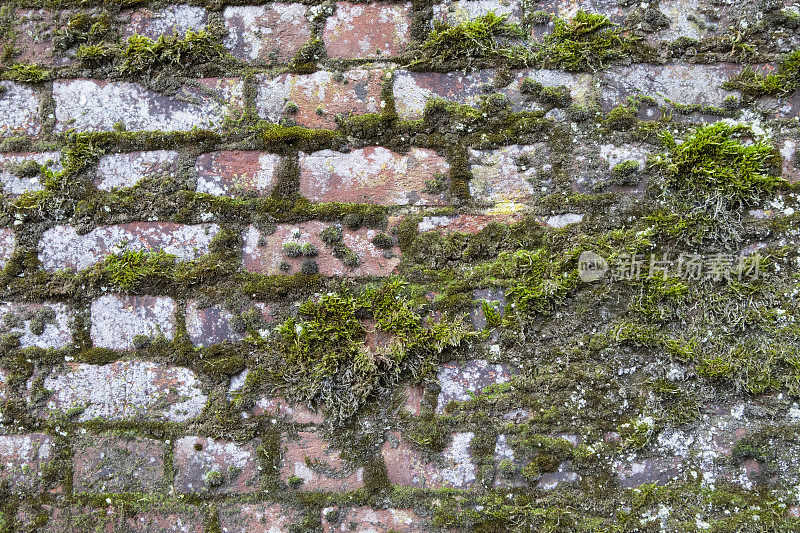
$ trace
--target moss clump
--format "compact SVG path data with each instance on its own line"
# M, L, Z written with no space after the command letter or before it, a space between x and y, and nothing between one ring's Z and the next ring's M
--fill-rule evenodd
M638 161L634 160L627 160L615 165L611 168L612 179L612 183L619 186L634 185L638 182L638 173L640 169L640 165Z
M108 256L102 265L102 273L111 284L121 290L126 291L130 290L144 280L167 279L171 277L175 271L176 257L161 250L154 252L125 250L121 253Z
M800 86L800 49L791 54L779 64L778 73L764 75L747 66L741 72L722 84L723 88L731 90L740 90L745 96L756 97L768 95L784 95L794 90Z
M434 68L443 67L450 63L457 62L469 63L478 60L501 58L524 62L529 56L529 51L523 47L510 44L513 39L522 39L525 35L522 29L516 24L508 23L506 15L498 16L492 11L485 15L453 26L437 22L426 40L420 47L417 59L411 63L410 67L427 65Z
M553 87L545 86L538 82L527 77L523 82L521 88L522 93L531 95L540 102L557 107L569 107L572 103L572 99L568 88L562 85Z
M189 67L212 63L224 57L226 53L224 48L217 38L204 30L197 32L189 30L182 38L178 35L162 36L155 41L144 36L134 35L127 40L121 51L122 64L118 67L122 74L133 75L145 75L157 70L165 68L185 69Z
M611 129L622 131L630 129L638 123L638 110L632 106L620 105L609 111L604 120L605 125Z
M637 43L638 39L624 36L616 26L606 16L579 10L572 20L556 19L554 29L546 38L540 50L535 53L538 62L572 71L581 71L585 70L596 71L617 60L632 55L633 45Z
M699 192L705 204L723 203L735 206L752 204L786 182L775 172L780 162L780 155L770 143L756 135L750 127L743 125L734 125L724 122L718 122L710 125L699 126L687 136L681 144L677 143L669 132L662 133L662 139L669 151L656 160L658 164L664 169L668 186L681 191L687 191L697 200Z
M48 79L49 73L36 63L18 63L11 66L9 76L10 79L21 82L28 83L40 83Z
M71 15L66 25L57 31L54 40L54 49L64 51L77 45L97 45L113 35L113 19L106 10L98 13L76 12Z

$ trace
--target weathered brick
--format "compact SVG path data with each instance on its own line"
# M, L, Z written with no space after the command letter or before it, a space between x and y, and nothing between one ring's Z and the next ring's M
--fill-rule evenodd
M326 507L321 510L322 518L323 533L332 533L356 531L367 533L372 532L386 532L407 533L421 531L431 531L432 526L429 519L421 517L410 509L373 509L369 507L358 507L348 508Z
M170 341L174 336L176 328L175 314L178 307L172 298L151 296L124 296L108 294L95 299L91 305L91 325L90 332L93 343L98 347L122 350L134 348L134 339L138 336L154 337L161 334Z
M288 117L303 127L335 129L337 115L347 118L348 116L379 112L381 108L381 90L384 73L382 69L352 69L339 74L329 71L320 70L312 74L282 74L273 78L266 74L260 75L256 103L259 116L276 123Z
M191 436L178 439L175 445L174 456L174 463L176 471L175 487L178 492L187 493L245 493L258 491L259 468L257 464L255 449L252 444L237 444L233 442L208 438Z
M647 42L652 46L657 46L662 43L673 41L681 37L685 37L698 40L720 34L726 30L734 20L731 16L731 5L719 4L703 0L664 0L659 2L658 9L668 20L668 26L658 31L647 35Z
M74 492L81 493L135 492L155 492L164 490L166 486L164 475L164 445L159 441L133 435L109 435L84 435L74 444L73 477Z
M8 228L0 228L0 269L4 268L14 251L16 243L16 238L12 229Z
M337 2L335 14L327 19L323 33L323 39L329 57L336 59L351 59L391 57L401 55L410 44L410 25L411 3L395 4L376 3L372 4L353 4L346 2Z
M207 346L227 341L237 341L243 338L247 332L235 331L232 322L234 315L219 305L199 308L196 300L190 300L186 306L186 315L185 319L187 332L192 342L198 346Z
M77 419L83 421L99 418L110 420L130 420L183 422L201 414L207 399L194 372L186 368L165 366L157 363L136 361L118 361L107 365L95 365L80 363L68 363L55 370L44 379L43 388L53 392L46 404L47 412L63 412L74 408L85 407Z
M5 88L0 90L0 137L16 135L38 135L41 130L41 121L39 116L40 96L40 91L29 86L8 81L0 81L0 87Z
M781 145L780 150L783 160L783 177L790 181L795 182L800 181L800 143L793 139L785 139Z
M355 490L361 487L363 483L363 468L347 465L340 456L339 452L331 449L329 443L314 432L301 431L297 434L297 438L285 441L280 473L282 481L295 485L293 481L297 478L303 482L293 488L302 491L329 491L334 492Z
M574 147L570 175L572 176L574 188L582 192L596 192L612 187L619 191L625 190L633 194L643 194L646 183L642 182L643 172L646 166L647 158L653 151L651 146L641 143L606 143L597 145L591 144L578 144ZM613 170L616 165L629 161L635 161L640 169L624 177L622 182L618 181L621 177L615 176Z
M451 442L434 463L425 461L409 442L405 440L398 433L392 432L382 448L383 459L387 469L387 475L391 484L429 489L447 488L468 489L476 479L476 466L470 454L470 443L475 434L471 432L453 434Z
M3 193L11 195L19 195L25 192L42 190L45 187L40 174L29 176L19 174L19 166L28 161L33 161L41 165L47 166L50 170L57 171L61 170L60 159L60 152L46 152L42 153L26 153L0 154L0 180L2 183Z
M422 232L435 230L443 234L458 233L474 234L479 232L491 224L512 224L521 220L524 216L520 213L502 213L500 214L470 215L461 215L449 216L447 215L423 217L418 224L418 230Z
M61 66L73 63L74 59L57 54L54 44L55 31L59 26L59 12L43 9L21 9L16 11L16 19L14 27L14 50L17 55L14 62L25 63L34 63L47 66ZM66 23L65 13L61 13L62 23Z
M438 380L441 387L436 408L438 414L443 414L448 403L452 401L465 401L471 398L473 394L478 392L491 385L500 384L508 382L515 372L514 368L501 364L491 364L484 360L476 359L465 363L461 365L453 363L442 365L438 373Z
M324 421L324 417L321 411L316 412L300 404L289 403L281 397L264 396L258 399L253 410L253 414L257 416L272 415L277 415L283 417L289 422L301 424L320 424Z
M562 461L556 471L543 473L536 479L525 479L521 474L522 467L526 465L516 457L516 453L509 443L511 437L505 434L500 434L497 438L494 453L496 472L494 484L497 487L521 487L528 486L531 482L535 482L538 489L547 490L553 490L563 483L572 483L580 480L581 476L573 470L571 461ZM572 435L558 435L551 438L562 438L574 446L579 445L579 437Z
M555 215L548 217L545 222L548 226L556 228L562 228L572 224L576 224L582 222L584 215L575 213L562 213L564 214Z
M607 111L621 104L625 104L628 96L643 95L655 98L659 105L667 105L667 99L686 105L710 105L722 107L724 97L737 93L720 88L721 84L740 71L741 66L723 63L712 65L694 64L690 65L680 64L657 65L641 64L611 67L602 72L600 77L602 107Z
M9 373L4 369L0 367L0 401L5 400L10 393L9 388L8 379L9 381Z
M125 524L130 530L151 533L202 533L205 531L204 524L203 513L198 509L181 514L175 513L170 514L153 512L145 513L139 513L129 518L125 518Z
M219 507L219 517L222 533L280 533L289 532L293 526L301 520L302 516L298 511L287 506L276 503L233 503Z
M444 193L434 194L425 192L426 182L432 179L436 173L446 174L450 168L445 159L431 150L413 147L407 154L399 154L379 146L370 146L345 153L329 150L300 155L300 194L314 202L376 203L384 205L442 205L446 203Z
M115 532L130 531L152 533L204 533L204 514L201 509L183 505L179 506L181 510L172 512L144 511L133 514L128 512L128 508L123 509L112 505L100 507L75 505L69 507L53 509L45 504L42 509L51 511L45 529L33 527L34 519L38 518L39 514L31 513L32 517L25 517L31 528L24 531L38 531L76 533L97 532ZM35 522L41 524L40 518Z
M73 226L57 226L45 231L39 243L39 257L45 270L52 271L60 269L78 270L87 268L104 259L107 255L125 250L162 250L167 253L175 255L178 260L189 261L209 252L209 245L219 231L218 224L207 224L189 225L167 222L135 222L95 228L85 235L79 235Z
M260 194L269 194L277 181L276 171L279 167L282 158L275 154L253 151L220 151L203 154L199 156L196 162L197 181L196 192L207 194L233 196L246 191L254 191Z
M200 7L185 5L171 5L161 10L139 9L129 13L130 19L125 28L124 37L126 39L135 34L142 35L154 40L163 35L168 36L178 33L182 37L188 30L199 31L205 27L207 19L206 10Z
M292 58L311 37L311 29L307 17L308 6L297 3L272 3L267 5L257 6L227 6L223 13L227 35L224 44L234 57L245 61L284 62Z
M313 221L299 224L279 224L273 234L263 234L252 225L244 233L243 254L244 268L251 272L269 274L292 273L298 272L303 262L310 259L316 261L320 274L327 276L385 276L393 272L399 263L398 251L394 248L387 251L379 248L370 241L381 232L372 229L342 230L344 244L356 253L359 259L359 264L353 268L346 266L343 261L333 256L331 249L326 246L320 237L320 233L331 224ZM314 245L319 253L314 257L297 257L286 255L284 244ZM289 269L283 271L280 267L281 263L289 264Z
M469 183L470 193L477 202L490 203L527 202L533 200L536 196L551 189L553 176L550 150L544 142L528 146L512 145L493 150L469 150L470 158L470 165L473 176Z
M459 24L482 16L492 12L499 16L506 16L507 22L519 24L522 20L523 10L522 2L515 0L500 2L496 0L450 0L433 6L433 20L452 25Z
M243 107L243 84L239 78L218 79L209 78L196 80L202 87L183 86L175 96L165 96L143 87L137 83L82 79L55 81L53 85L53 97L55 101L56 132L61 133L69 129L80 131L108 131L121 122L129 131L144 130L180 131L196 128L215 129L220 126L227 115L238 113Z
M7 482L12 493L19 494L45 490L42 470L48 467L51 461L55 459L55 442L51 436L40 433L32 433L21 435L0 435L0 482Z
M73 312L66 304L49 302L41 304L12 302L0 304L0 314L3 318L0 328L0 334L17 336L20 341L20 347L25 348L35 346L42 348L62 348L72 343L72 328Z
M135 185L142 179L163 176L174 177L178 169L178 153L174 151L164 150L139 151L106 155L100 158L96 170L94 185L101 190L110 190L114 188L131 187Z
M626 13L625 7L615 0L583 0L579 3L571 0L546 0L537 4L535 10L542 10L566 19L572 19L577 11L580 9L608 16L613 22L618 23L622 22Z

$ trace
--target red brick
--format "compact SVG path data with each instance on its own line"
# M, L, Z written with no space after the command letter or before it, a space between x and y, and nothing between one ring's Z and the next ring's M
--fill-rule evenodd
M731 4L720 4L705 0L664 0L659 2L658 10L669 19L669 26L656 32L647 34L647 43L655 47L682 37L686 37L698 40L724 34L731 25L736 23Z
M400 533L423 532L431 531L432 527L429 519L419 516L410 509L373 509L369 507L358 507L341 509L336 507L322 508L322 524L324 533L333 533L357 531L366 533L371 532L393 532Z
M90 332L93 343L98 347L122 350L134 348L134 339L138 336L155 337L162 334L167 340L173 339L176 329L176 317L177 305L173 299L168 297L142 296L124 296L109 294L95 299L91 305L91 325Z
M335 14L326 20L323 37L328 56L334 59L350 59L392 57L401 55L410 44L410 25L411 3L395 4L353 4L346 2L337 2Z
M450 168L445 159L432 150L412 147L407 154L398 154L377 145L344 153L331 150L324 150L300 156L300 194L314 202L372 203L387 205L445 205L444 193L432 194L424 192L426 181L431 180L436 173L446 174Z
M441 389L437 402L436 413L443 414L448 403L452 401L467 401L476 393L491 385L495 385L508 382L516 372L514 368L501 364L489 364L486 360L476 359L462 364L450 363L441 366L437 376Z
M219 520L223 533L288 533L292 526L300 522L303 517L298 511L287 506L276 503L232 503L222 506L219 510Z
M100 158L96 170L94 185L100 190L110 190L114 188L131 187L135 185L141 180L146 178L167 177L174 177L178 170L178 153L174 151L162 150L154 151L139 151L106 155Z
M307 16L308 7L298 3L272 3L267 5L257 6L227 6L224 11L225 26L228 33L224 44L234 57L246 61L257 61L271 63L289 61L311 37L311 31Z
M189 369L178 367L170 367L151 362L131 361L119 361L106 365L93 365L81 363L68 363L56 369L44 379L44 388L52 392L47 401L45 414L68 411L75 408L85 407L77 419L83 421L99 418L110 420L126 420L183 422L201 414L207 401L207 396L200 388L201 384L196 375Z
M157 131L183 131L195 128L208 129L218 129L229 114L236 116L243 108L243 82L237 78L208 78L197 80L201 87L185 86L180 88L175 96L166 96L145 88L138 83L83 79L58 80L53 83L53 97L55 101L56 134L72 129L80 132L112 130L116 124L122 123L128 131L144 130Z
M117 436L110 434L101 436L95 435L85 435L74 443L73 480L75 493L144 492L160 492L167 488L164 476L164 445L159 441L133 435L124 435Z
M49 519L44 527L32 527L38 522L39 513L34 509L19 512L18 518L23 526L29 527L26 531L38 531L71 533L102 532L107 533L128 531L147 533L203 533L204 511L198 508L192 509L185 505L180 505L181 511L171 512L144 511L131 515L125 512L130 508L123 509L114 506L98 507L76 505L58 509L44 503L40 508L49 514Z
M528 146L512 145L493 150L478 150L470 149L470 165L473 176L469 183L471 196L478 202L492 204L514 202L529 202L542 193L543 184L553 180L550 150L544 142ZM524 164L520 163L522 157L528 160Z
M151 533L202 533L205 531L203 523L203 513L198 509L193 512L187 512L183 514L174 513L170 514L153 512L145 513L139 513L129 518L125 518L125 525L133 531Z
M425 217L418 223L418 230L422 232L435 230L443 234L458 233L474 234L479 232L491 224L512 224L520 221L525 216L521 213L503 213L505 214L467 215L443 216L431 216Z
M340 114L344 117L369 113L378 113L381 109L381 89L383 81L384 71L380 69L367 70L363 69L353 69L340 74L328 71L318 71L312 74L282 74L273 78L266 74L260 76L256 103L259 116L276 123L285 118L291 118L299 125L311 128L321 128L334 129L336 125L336 116Z
M41 432L21 435L0 435L0 482L7 482L12 493L17 494L42 491L46 489L42 474L42 469L47 467L55 458L55 443L52 437Z
M284 399L279 397L263 396L256 403L252 412L256 416L280 416L285 418L287 422L302 424L320 424L324 421L324 417L321 411L313 411L303 405L290 403Z
M174 464L176 471L175 490L182 493L208 493L213 494L254 492L258 490L259 468L257 464L255 449L252 444L238 444L225 440L191 436L178 439L175 444L174 457Z
M61 155L60 152L45 152L43 153L26 153L0 154L0 179L5 194L17 196L26 192L42 190L44 187L43 179L40 174L30 177L21 176L17 175L16 170L20 164L30 161L34 161L40 165L44 165L54 172L61 170L60 159Z
M57 54L54 45L55 30L59 27L58 12L42 9L22 9L16 11L16 21L14 29L15 41L14 45L16 54L15 62L24 63L35 63L46 66L62 66L74 63L74 59L67 58ZM61 23L66 25L68 13L61 13Z
M135 34L142 35L154 40L158 39L161 35L169 36L175 33L182 36L189 30L197 32L206 26L207 14L204 8L187 5L173 5L161 10L141 9L124 13L131 17L125 29L123 38L126 39Z
M476 479L476 467L469 452L469 445L474 435L473 433L457 433L453 435L451 443L435 462L427 462L418 451L398 433L392 432L382 448L382 453L389 481L393 484L398 485L429 489L447 488L468 489Z
M418 385L405 384L402 388L400 393L403 399L403 403L402 410L413 416L417 416L421 410L424 393L424 389L422 386Z
M324 244L319 236L323 229L331 225L321 222L313 221L299 224L279 224L272 235L263 234L251 225L244 234L243 257L244 268L251 272L267 274L294 273L298 272L304 260L312 259L317 262L320 274L327 276L385 276L391 274L399 263L399 257L385 257L385 251L375 246L371 241L379 232L373 229L343 230L343 242L356 253L360 260L359 265L353 268L348 267L339 259L333 257L331 250ZM284 243L312 244L318 249L318 255L312 258L298 257L288 257L284 252ZM280 269L281 262L291 266L286 272ZM393 255L399 254L399 250L392 248Z
M218 224L207 224L189 225L167 222L134 222L130 223L99 227L81 236L73 226L57 226L45 231L39 243L39 257L45 270L52 271L62 269L79 270L90 267L110 254L119 253L125 249L133 251L146 250L161 250L176 257L179 261L189 261L209 252L209 245L219 231Z
M196 192L217 195L233 196L246 191L254 191L264 195L270 193L276 182L276 173L281 161L281 157L275 154L253 151L237 151L219 151L200 155L196 161L197 183Z
M787 139L783 141L780 149L783 160L783 177L792 182L800 181L800 143L793 139Z
M74 314L71 308L64 304L51 302L34 304L34 303L9 302L0 304L0 316L5 317L0 327L0 334L19 337L21 348L36 346L42 348L62 348L72 343L72 322Z
M203 347L227 341L235 342L245 337L246 333L234 331L230 325L234 315L219 305L199 308L195 299L187 302L185 319L187 332L191 340L195 345Z
M41 91L30 86L7 81L0 81L0 86L4 87L5 91L0 90L0 137L20 135L38 135L41 130L41 122L39 114Z
M10 258L15 250L16 240L14 232L9 228L0 228L0 269L4 268Z
M433 20L445 23L450 25L454 25L469 21L492 12L499 16L505 16L508 23L520 24L522 20L523 10L522 2L518 0L505 1L491 0L451 0L433 6Z
M356 490L363 485L363 468L355 468L346 464L340 456L339 452L331 449L329 443L315 433L302 431L297 434L297 439L292 439L284 442L284 452L280 474L283 481L289 483L292 476L302 479L303 483L295 490L301 491L319 491L340 492Z

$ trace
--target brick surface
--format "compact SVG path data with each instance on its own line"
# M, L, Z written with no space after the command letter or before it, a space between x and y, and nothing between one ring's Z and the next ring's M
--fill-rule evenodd
M275 503L250 503L244 504L236 503L220 507L219 512L219 519L222 533L282 533L291 531L292 526L301 521L301 513L287 506Z
M188 512L184 514L180 514L174 513L170 514L164 513L139 513L125 520L125 525L133 531L140 531L150 533L203 533L205 529L203 524L204 520L202 514L198 509L193 512Z
M51 436L40 433L21 435L0 435L0 483L7 482L11 493L18 494L40 491L46 487L42 477L42 469L48 467L50 463L55 457L55 442Z
M114 188L131 187L135 185L142 179L163 176L175 177L178 169L178 152L166 150L156 150L154 151L140 151L125 153L112 154L101 157L96 168L96 176L93 184L100 190L110 190Z
M647 42L652 46L657 46L662 43L673 41L681 37L686 37L698 40L716 35L721 35L732 22L730 5L713 4L703 0L664 0L659 3L658 9L668 20L668 26L647 36Z
M219 231L219 226L215 224L188 225L166 222L135 222L95 228L85 235L79 235L73 226L57 226L45 231L39 243L39 257L45 270L51 271L61 269L79 270L87 268L104 259L107 255L125 250L137 251L142 250L161 250L176 257L179 261L190 261L209 252L209 245Z
M47 66L62 66L74 62L70 58L62 57L55 53L54 44L55 31L58 27L58 12L42 9L21 9L16 11L17 20L14 26L14 50L16 54L15 61L22 63L35 63ZM66 17L62 13L62 22Z
M401 55L410 43L410 23L411 3L395 4L376 3L372 4L353 4L345 2L337 2L335 14L327 19L323 33L323 39L329 57L336 59L352 59L390 57Z
M8 382L9 378L9 373L4 369L0 367L0 401L5 400L11 393Z
M470 432L454 434L449 445L442 453L436 462L427 462L415 448L398 433L392 432L382 448L383 459L387 469L387 475L390 482L397 485L429 489L449 488L468 489L476 479L476 466L470 454L469 446L474 434Z
M16 238L14 232L9 228L0 228L0 269L4 268L14 251L16 243Z
M72 343L72 329L73 311L65 304L52 302L41 304L15 303L0 303L0 315L2 319L0 326L0 334L17 336L20 341L20 347L25 348L35 346L42 348L62 348Z
M516 0L501 2L494 0L457 0L447 1L433 6L433 20L454 25L474 19L492 12L499 16L506 16L508 22L518 24L522 22L523 9L522 2Z
M322 509L322 524L324 533L334 533L355 531L364 532L394 532L398 533L431 531L432 525L429 519L421 517L410 509L373 509L369 507L359 507L347 508L327 507Z
M381 103L381 90L384 71L380 69L352 69L339 74L329 71L318 71L312 74L282 74L275 77L260 74L256 103L259 116L275 123L286 117L305 127L335 129L337 115L348 116L379 112Z
M164 478L164 445L159 441L133 435L123 435L117 436L111 434L103 436L85 435L74 444L73 477L73 490L77 493L142 492L153 492L165 490L167 484Z
M423 217L418 224L418 230L422 232L434 230L444 234L457 233L476 234L491 224L512 224L522 219L522 214L518 213L501 213L503 214L436 216L431 216Z
M41 130L41 121L39 117L40 91L29 86L8 81L0 81L0 87L5 88L0 90L0 137L16 135L38 135Z
M56 119L55 132L60 133L73 128L78 131L108 131L121 122L128 131L145 130L181 131L195 128L218 129L228 114L237 114L243 107L243 84L238 78L220 79L209 78L197 80L202 88L187 86L181 88L175 96L164 96L131 82L113 82L86 79L60 80L53 83L53 96L56 106L55 114Z
M185 319L187 332L192 342L198 346L208 346L227 341L238 341L246 336L246 332L233 331L232 322L234 315L219 305L201 308L197 304L197 300L190 300L186 306L186 315Z
M196 192L217 195L235 196L245 191L254 191L260 194L269 194L276 183L277 179L276 173L281 161L281 157L275 154L253 151L219 151L200 155L196 161L197 183Z
M200 387L200 382L191 370L179 367L171 367L151 362L129 361L118 361L107 365L95 365L80 363L68 363L55 370L44 379L44 388L53 392L46 404L48 412L61 412L80 407L85 407L77 419L83 421L99 418L110 420L166 421L182 422L200 415L208 399Z
M515 372L513 368L499 364L491 364L484 360L477 359L465 363L461 365L452 363L443 365L438 372L438 380L441 387L436 408L438 414L443 414L448 403L452 401L464 401L470 399L472 395L491 385L500 384L508 382Z
M784 178L793 182L800 181L800 143L793 139L786 139L780 146L780 150L783 160L782 174Z
M205 27L207 19L206 10L200 7L185 5L172 5L160 10L140 9L128 13L130 16L129 23L125 26L124 39L136 34L143 35L154 40L163 35L169 36L176 33L182 36L189 30L198 31Z
M573 188L582 192L596 192L613 186L618 190L626 190L633 193L643 193L646 183L642 179L648 156L654 152L651 146L641 143L604 143L602 144L579 144L574 147L570 174L573 180ZM624 184L616 184L613 169L616 165L627 161L634 161L638 163L640 170L625 178Z
M90 332L93 343L98 347L122 350L134 348L134 341L137 336L154 337L162 334L168 340L173 339L176 329L175 315L177 307L175 301L168 297L142 296L124 296L108 294L95 299L91 305L91 325Z
M10 195L19 195L26 192L42 190L44 185L41 173L33 176L20 175L20 165L28 161L33 161L55 172L61 169L60 160L61 152L46 152L42 153L0 154L0 179L4 193Z
M475 201L493 203L520 202L529 202L538 195L551 189L553 176L550 150L544 142L529 146L513 145L493 150L469 150L470 158L470 166L473 176L469 183L470 192Z
M355 490L361 487L363 483L363 468L353 468L347 465L341 458L338 451L331 449L329 443L315 433L300 431L295 439L284 442L284 451L280 473L281 479L289 484L293 478L298 478L303 481L295 489L301 491L329 491L334 492Z
M413 148L406 154L399 154L382 147L372 146L344 153L328 150L306 154L300 153L300 193L311 201L319 202L372 203L387 205L445 205L444 193L432 194L424 192L427 182L437 173L446 174L450 168L445 159L432 150Z
M224 11L225 27L228 33L224 43L233 56L244 61L284 62L292 58L311 37L311 31L307 16L308 7L301 4L283 3L273 3L262 6L227 6Z
M192 436L179 439L175 442L174 463L176 471L175 484L176 491L184 493L245 493L258 491L259 470L256 460L255 447L251 444L237 444L232 442Z
M314 221L300 224L279 224L273 234L265 235L251 225L244 233L243 256L244 268L251 272L268 274L295 273L299 271L303 262L309 259L316 261L320 274L327 276L384 276L393 272L399 263L399 251L395 248L390 250L392 257L386 257L386 251L375 246L371 241L380 231L371 229L342 230L344 244L352 250L359 258L359 264L353 268L349 267L341 260L333 256L331 250L322 241L319 234L331 224ZM309 244L316 246L319 255L313 257L289 257L283 249L286 243ZM280 267L281 263L289 264L289 269L283 271Z
M324 417L321 411L313 411L302 405L290 403L280 397L264 396L256 401L253 412L257 416L280 416L285 418L287 422L302 424L320 424L324 421Z

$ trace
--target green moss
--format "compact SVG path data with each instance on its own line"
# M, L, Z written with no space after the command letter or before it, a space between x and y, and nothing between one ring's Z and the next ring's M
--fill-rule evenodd
M122 62L118 68L121 73L127 75L144 75L163 68L184 69L194 66L213 63L226 56L225 49L216 37L204 30L196 32L188 30L183 37L176 35L166 36L162 35L156 41L140 35L132 35L123 45L120 52Z
M161 250L154 252L124 250L119 254L113 254L107 257L102 266L102 272L111 285L123 291L130 290L144 279L151 281L158 279L170 278L175 271L176 257Z
M800 84L800 49L792 53L779 64L777 73L764 75L746 66L740 73L733 76L721 86L726 89L741 91L744 95L755 98L767 95L784 95L796 89Z
M12 80L27 83L40 83L47 80L49 77L49 72L36 63L18 63L11 66L7 77Z
M635 185L638 181L638 172L640 169L640 165L638 161L634 160L627 160L615 165L611 170L613 183L616 185Z
M623 131L631 128L637 124L638 120L638 110L636 107L624 105L620 105L609 111L605 117L604 122L606 126L614 130L619 130Z
M529 78L525 78L522 83L521 88L521 92L531 95L542 103L558 107L568 107L572 104L572 100L569 89L565 86L549 87Z

